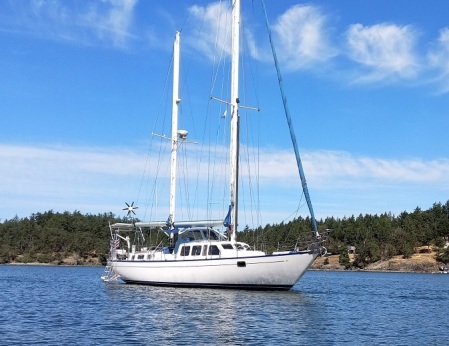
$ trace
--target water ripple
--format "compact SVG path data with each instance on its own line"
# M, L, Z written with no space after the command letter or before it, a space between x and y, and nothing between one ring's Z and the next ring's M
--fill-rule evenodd
M103 268L32 266L0 266L0 332L2 344L21 344L96 345L114 342L126 345L172 344L219 345L258 345L310 343L332 345L346 344L369 345L421 345L425 344L445 345L449 336L446 325L448 309L445 305L449 298L449 275L346 272L308 272L293 290L286 292L265 292L238 290L171 288L128 285L121 283L104 284L99 278Z

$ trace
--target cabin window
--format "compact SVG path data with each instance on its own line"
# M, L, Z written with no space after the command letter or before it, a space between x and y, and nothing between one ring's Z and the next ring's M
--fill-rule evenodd
M207 245L204 245L203 248L202 252L202 256L206 256L207 252Z
M232 251L233 247L232 244L222 244L223 249L231 249Z
M182 234L181 238L184 242L188 242L194 240L193 237L190 237L190 233L185 233L183 234Z
M209 247L209 251L208 254L211 255L220 255L220 252L218 247L214 245L210 245Z
M212 230L208 230L207 233L208 237L207 238L211 240L219 240L217 234Z
M184 242L188 242L196 240L200 240L204 239L203 234L201 230L190 230L181 234L180 237Z
M144 259L144 255L142 254L141 254L137 256L138 261L139 260L143 260Z
M192 256L197 256L201 254L201 245L197 246L193 246L192 249Z
M238 250L251 250L251 248L248 244L240 243L236 243L236 246Z
M203 239L203 236L200 230L194 230L192 231L191 232L191 237L196 240Z
M184 256L188 256L190 252L190 246L183 246L181 249L181 254L179 255Z

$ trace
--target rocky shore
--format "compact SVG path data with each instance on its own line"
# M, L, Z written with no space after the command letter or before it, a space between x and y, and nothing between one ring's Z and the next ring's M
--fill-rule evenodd
M418 252L411 256L411 258L405 259L401 256L396 256L390 259L376 262L371 264L364 269L365 271L406 272L433 273L437 273L442 271L444 266L435 260L436 253L431 250L427 252L418 249ZM345 270L344 266L339 264L339 255L331 255L326 257L319 257L313 264L312 269L317 270ZM350 260L354 261L354 255L350 255Z

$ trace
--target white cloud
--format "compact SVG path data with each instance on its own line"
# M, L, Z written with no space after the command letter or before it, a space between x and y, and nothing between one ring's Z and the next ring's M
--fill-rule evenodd
M115 46L125 46L128 39L133 36L129 32L131 24L132 24L133 12L137 0L106 0L101 4L91 4L87 13L80 18L82 25L93 30L99 39L104 40L111 40Z
M413 25L400 25L393 23L381 23L366 25L358 23L350 25L344 34L346 40L341 47L330 42L336 42L332 28L329 24L331 20L330 16L319 7L311 5L294 5L273 21L272 29L277 55L286 71L306 69L318 71L322 71L327 62L333 61L333 71L329 71L329 76L351 78L352 83L367 83L412 81L419 85L432 82L427 72L430 67L439 73L435 81L440 84L442 93L449 92L449 28L442 29L438 40L425 59L425 53L419 50L420 30ZM224 2L217 2L204 6L191 6L189 15L194 18L193 22L201 29L194 35L184 36L185 42L206 57L217 61L230 54L231 26L231 10ZM243 32L252 57L260 61L272 63L271 53L266 40L262 40L260 35L255 35L251 27L245 26ZM352 64L350 70L342 60L333 59L344 51ZM259 34L265 35L262 23L258 23ZM247 24L244 16L243 23Z
M190 39L189 43L194 46L196 50L208 57L213 57L217 59L220 57L214 57L214 53L218 51L222 54L230 55L231 29L231 10L222 2L216 2L203 7L195 5L190 8L190 15L194 17L193 23L194 21L201 29L194 42Z
M449 188L449 184L445 177L449 175L449 159L445 158L427 161L420 158L406 159L388 159L372 157L356 157L347 152L335 151L304 151L301 155L307 179L315 190L327 190L356 187L361 189L396 184L402 185L419 184L430 186L439 186L444 189ZM271 185L276 180L278 184L285 186L295 186L298 175L294 155L289 151L272 151L264 150L260 158L260 176L262 184Z
M449 159L432 160L428 161L419 158L411 159L397 160L368 157L355 157L345 152L324 151L307 154L306 159L318 162L313 165L314 172L312 173L314 177L319 178L320 183L330 180L335 184L337 182L344 183L344 185L352 183L358 180L368 182L371 184L389 184L393 183L406 184L419 184L438 185L442 187L449 187L449 183L447 183L445 177L449 172Z
M401 26L383 23L370 26L364 26L361 24L352 24L347 31L348 54L350 58L361 65L369 72L359 77L358 81L363 82L374 82L392 78L407 79L411 79L416 77L420 67L414 51L417 35L411 26Z
M151 186L155 176L156 161L146 168L148 184L143 176L147 154L134 152L125 148L39 147L2 144L0 148L0 218L12 218L16 213L23 217L35 212L52 209L56 211L75 210L92 213L113 212L119 214L124 201L139 201L139 212L143 214L146 206L151 204L144 185ZM356 157L347 152L329 151L303 151L302 157L309 188L312 192L312 199L319 206L318 211L321 216L331 215L340 216L340 209L351 210L355 213L362 207L367 212L377 203L384 201L374 212L389 212L396 200L427 208L434 202L445 202L449 189L449 159L429 160L419 159L389 159L370 157ZM245 206L256 196L252 190L258 184L261 189L259 197L266 210L260 210L265 215L279 215L277 220L264 218L264 222L270 223L280 220L296 208L301 191L294 156L285 150L260 150L260 179L256 184L255 169L249 175L242 160L241 169L245 176L241 182L248 178L252 179L252 188L245 187L240 190L246 195L241 201ZM197 180L208 181L205 163L200 164L192 157L188 162L194 189L208 190L199 186ZM160 205L167 205L168 189L167 170L157 179L163 184L158 197ZM220 200L212 199L214 212L219 216L226 208L228 198ZM193 197L196 192L186 197L198 207L202 207L202 196ZM227 175L225 167L217 168L208 179L214 178L215 184L219 183L217 172L222 171ZM423 191L430 196L421 204ZM196 166L203 175L197 175L193 171ZM409 205L394 207L405 211ZM336 196L343 201L339 206L335 201ZM187 214L187 208L178 211ZM184 189L185 180L179 186ZM216 191L223 192L219 187L215 187ZM149 194L155 193L149 189Z
M78 204L80 209L86 203L101 200L103 204L107 198L116 194L118 190L130 185L126 178L142 171L142 163L134 159L134 155L125 151L117 153L114 149L105 150L63 147L37 147L6 145L0 145L1 176L0 187L2 198L1 204L5 207L15 208L17 213L29 203L41 205L46 210L64 208L59 201L64 199L66 204ZM15 206L13 200L17 201Z
M428 53L428 57L429 63L431 67L437 70L438 76L436 82L441 85L441 92L445 93L449 92L449 28L447 27L440 30L440 34L438 39L435 45L432 50Z
M134 37L131 33L133 21L133 13L137 0L105 0L98 2L71 2L60 0L29 0L25 2L10 2L10 14L6 22L6 26L0 30L19 34L32 35L41 39L69 42L74 42L78 44L111 44L116 47L126 47L130 38Z
M284 66L291 70L304 69L314 64L326 62L337 54L337 50L331 46L328 39L325 25L327 20L326 16L321 13L317 7L297 5L289 9L277 19L273 26L273 34L276 42L275 47ZM190 15L194 18L194 22L201 28L193 41L188 37L184 37L188 44L209 58L217 60L230 53L231 31L231 9L223 3L211 3L207 7L195 6L190 7ZM272 62L270 48L266 45L267 39L256 43L256 36L249 26L244 26L241 36L244 35L245 44L251 56L258 60ZM260 26L261 34L265 35L265 30Z
M301 69L318 62L323 62L331 58L336 55L336 51L329 43L326 35L325 26L327 18L315 7L307 5L297 5L292 7L279 17L273 27L274 32L278 35L277 45L281 54L279 54L290 69Z

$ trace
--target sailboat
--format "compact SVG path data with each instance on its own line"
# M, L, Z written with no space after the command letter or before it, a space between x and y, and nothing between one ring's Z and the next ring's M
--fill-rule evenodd
M232 40L230 100L227 104L231 112L229 159L230 171L229 194L229 208L226 215L221 219L189 220L185 221L177 220L176 213L177 149L182 142L186 141L187 131L178 129L178 108L181 101L178 94L179 82L180 32L176 33L173 51L173 84L171 137L160 136L171 141L169 215L165 221L140 222L135 221L110 224L111 244L109 259L102 278L106 281L122 280L126 283L161 286L223 288L277 290L290 290L310 267L318 255L323 251L321 235L318 231L297 148L295 150L300 176L311 214L313 240L306 249L293 248L287 251L277 251L270 253L252 248L249 244L237 240L239 203L239 96L240 0L232 0ZM145 229L157 230L169 239L153 246L145 245L143 233ZM124 209L132 216L137 208L132 202ZM292 142L296 145L293 133Z

